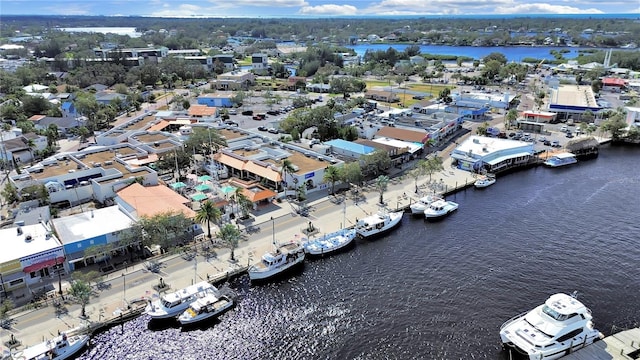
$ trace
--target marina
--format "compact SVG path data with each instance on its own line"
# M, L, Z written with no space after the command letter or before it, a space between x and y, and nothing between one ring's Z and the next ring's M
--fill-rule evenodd
M219 342L220 338L236 337L261 342L282 339L298 346L278 353L280 359L347 358L409 354L405 358L449 359L453 357L508 359L508 352L501 350L498 332L501 324L515 314L534 306L554 292L578 289L582 300L590 305L599 329L607 335L612 326L631 326L639 320L637 293L611 290L628 288L640 273L629 267L640 254L630 236L638 225L618 220L621 213L596 211L575 222L568 222L563 214L576 201L594 206L611 201L626 204L622 212L640 210L625 199L624 189L640 180L627 164L634 158L614 148L603 152L597 160L585 162L585 166L568 168L561 181L552 187L546 186L556 173L542 168L505 176L491 196L503 207L485 207L486 192L465 191L455 194L455 200L466 205L454 220L428 224L418 219L407 222L380 241L359 243L353 250L309 264L304 271L291 279L253 288L245 275L228 282L241 300L235 308L221 315L221 321L204 332L181 332L177 329L148 331L143 317L126 323L122 335L119 327L96 335L96 346L81 359L112 359L138 353L114 348L108 343L123 341L131 347L142 346L134 335L143 332L148 342L170 345L187 342L205 342L210 353L207 358L214 359L230 352L247 359L275 359L273 346L246 348L244 340ZM566 249L564 234L574 233L583 240ZM617 224L607 236L598 231L602 221ZM169 354L146 350L150 357L168 359ZM563 258L560 266L548 267L543 264ZM610 255L604 258L598 254L605 243ZM493 240L488 242L482 233L490 228ZM544 206L548 197L554 197L555 207ZM509 290L526 283L531 285L516 292ZM372 330L380 327L388 328L387 335ZM296 333L285 331L282 327L302 329ZM400 299L412 299L410 307L406 307ZM183 357L197 356L186 348ZM573 185L579 178L585 186L577 188ZM484 222L489 218L495 219L491 227ZM359 275L377 272L376 278ZM581 257L567 255L580 251ZM587 347L570 356L576 355L591 348ZM541 279L554 278L553 284ZM527 233L518 229L527 225ZM367 319L366 325L360 322L359 318Z

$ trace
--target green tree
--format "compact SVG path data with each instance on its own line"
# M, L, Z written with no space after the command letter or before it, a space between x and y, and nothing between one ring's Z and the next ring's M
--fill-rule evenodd
M6 327L8 320L8 316L10 311L14 308L14 304L11 299L4 299L0 305L0 326L4 328Z
M409 171L410 176L414 179L415 187L415 193L417 194L419 191L418 186L418 182L419 178L425 174L425 169L427 162L425 159L420 159L415 163L413 168Z
M375 181L376 188L379 193L379 204L382 205L384 204L383 195L387 188L389 182L389 178L385 175L381 175L376 178L376 183Z
M3 189L1 194L7 204L12 204L18 201L19 200L19 196L17 188L10 182L8 181Z
M483 136L487 134L487 130L489 127L489 123L487 122L485 122L481 124L476 128L476 134L479 135Z
M222 243L229 247L231 252L230 257L231 261L235 261L234 252L238 245L240 238L240 232L234 225L230 224L226 224L220 229L219 236Z
M89 302L92 294L92 290L89 284L83 281L79 280L74 280L71 284L71 288L69 289L69 293L81 306L81 316L86 318L86 306Z
M290 160L286 159L282 159L282 164L280 169L280 173L282 180L283 184L286 183L288 184L287 179L287 174L292 174L295 172L295 168L293 164Z
M509 130L511 126L517 118L518 117L518 113L516 109L510 109L507 113L505 117L505 129Z
M216 152L221 148L228 146L225 138L221 136L218 130L211 128L201 129L203 128L197 128L189 137L184 144L185 151L190 154L196 153L201 155L208 156Z
M208 233L207 231L207 235L210 240L212 238L211 229L211 221L216 223L220 220L221 216L221 211L209 200L208 200L201 204L201 208L197 211L195 219L198 223L206 222Z
M340 170L340 168L333 166L328 166L325 170L324 177L323 175L323 180L326 182L330 182L331 184L331 194L335 194L335 182L339 181L341 177Z
M361 167L359 162L352 162L350 163L345 163L342 168L341 173L343 181L350 184L360 184L362 180L363 176Z

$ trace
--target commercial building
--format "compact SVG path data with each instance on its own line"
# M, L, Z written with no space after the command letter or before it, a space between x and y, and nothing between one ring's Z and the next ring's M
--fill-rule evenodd
M456 167L463 170L475 172L482 172L486 171L492 173L498 172L507 168L525 165L534 157L534 147L532 143L514 140L479 136L474 136L469 137L452 151L451 156Z
M45 286L51 283L58 271L63 275L65 271L65 256L62 245L48 224L43 221L36 224L20 226L10 228L0 229L0 236L3 246L3 250L0 254L0 289L5 295L10 296L18 302L23 298L30 297L33 293L45 290Z
M559 85L550 87L548 111L557 113L556 119L561 120L565 120L571 118L574 120L579 121L583 113L588 110L597 117L602 109L597 103L591 86L581 85Z

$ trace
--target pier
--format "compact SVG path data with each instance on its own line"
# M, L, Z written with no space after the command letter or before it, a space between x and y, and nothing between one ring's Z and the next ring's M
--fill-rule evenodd
M640 358L640 327L632 329L624 330L613 334L600 341L594 343L563 358L567 360L588 360L599 359L622 360L634 360Z

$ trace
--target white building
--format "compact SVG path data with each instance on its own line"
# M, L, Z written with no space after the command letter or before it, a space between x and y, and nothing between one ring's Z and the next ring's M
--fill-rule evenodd
M486 171L491 172L497 172L509 167L513 167L526 164L534 155L534 146L532 143L514 140L479 136L471 136L455 148L451 154L454 162L459 169L476 172Z
M38 292L53 280L57 269L64 273L65 257L61 243L47 224L41 222L37 224L21 226L12 228L0 229L0 237L3 249L0 253L0 275L1 291L13 296L14 301L19 302L21 298L30 297L32 292Z

